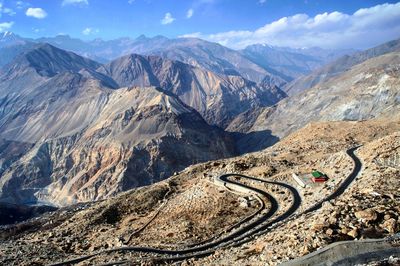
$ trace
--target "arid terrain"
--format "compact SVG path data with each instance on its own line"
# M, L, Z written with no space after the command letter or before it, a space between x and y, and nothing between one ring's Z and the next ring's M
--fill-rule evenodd
M276 0L231 1L215 0L134 0L114 1L82 0L0 1L0 266L141 265L228 265L337 266L400 265L400 1L290 1L286 3Z
M184 260L190 265L220 264L225 265L274 265L309 253L334 241L369 238L380 238L400 231L400 219L399 168L382 165L386 159L399 154L400 144L399 121L374 120L361 122L314 123L292 134L276 145L263 151L231 159L215 161L189 167L172 177L155 185L126 192L115 198L95 203L82 204L66 208L33 220L3 229L1 235L2 264L9 262L20 265L29 264L30 258L37 264L49 264L99 252L97 255L81 262L82 265L107 263L113 261L128 261L134 263L150 262L164 256L125 251L101 253L101 251L119 247L138 246L177 250L183 249L213 237L220 238L236 229L229 228L251 214L260 206L254 199L241 204L248 195L228 190L211 180L225 173L238 173L270 181L284 182L296 188L301 197L301 204L295 212L294 217L275 225L256 237L246 238L245 243L237 247L229 245L204 258ZM304 214L302 212L334 191L352 170L354 164L345 151L356 145L364 145L356 151L363 163L362 172L339 198L323 203L320 210ZM253 185L271 194L279 202L279 210L269 219L272 220L289 209L293 200L292 195L282 187L254 184ZM328 174L330 180L325 184L312 184L302 189L291 177L292 173L309 173L314 167ZM239 182L249 183L249 181L238 178Z

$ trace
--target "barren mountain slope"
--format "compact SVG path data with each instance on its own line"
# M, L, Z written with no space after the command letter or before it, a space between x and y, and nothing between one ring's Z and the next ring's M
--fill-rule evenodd
M332 79L298 95L292 96L283 100L273 107L247 112L240 115L233 121L227 129L231 131L248 132L255 132L259 131L270 130L273 136L282 137L311 122L316 121L357 120L363 120L381 116L390 116L394 113L400 113L400 93L399 89L400 83L400 70L399 66L400 62L400 53L391 53L370 59L360 64L353 67L348 71Z
M281 86L286 83L286 81L277 76L272 74L265 69L249 60L238 52L218 44L195 38L180 38L168 41L166 46L159 49L145 50L138 52L139 53L159 55L163 57L181 61L190 64L194 66L201 67L214 72L229 75L239 75L247 79L258 83L267 77L273 78L275 82L274 85Z
M6 126L2 137L9 138L13 135L20 141L36 140L34 147L5 170L0 181L2 200L20 202L39 200L62 204L80 201L99 199L136 186L146 185L167 177L176 171L196 162L230 156L234 153L233 146L228 137L221 131L211 127L192 109L175 97L155 88L143 88L121 89L113 91L94 88L91 96L89 87L84 87L83 94L76 93L75 97L66 99L64 104L59 100L45 109L28 116L18 116L14 120L25 121L24 126L17 129L11 123L9 131ZM33 129L29 121L36 122ZM54 108L59 109L61 113L53 112ZM84 115L88 113L92 116Z
M271 47L261 44L251 45L243 50L236 51L218 44L195 38L186 38L170 39L163 36L147 37L143 35L135 39L123 38L105 41L101 39L86 42L66 35L60 35L55 37L37 39L36 41L49 43L63 49L69 50L101 62L106 62L125 55L133 53L151 55L157 55L174 60L177 60L221 74L232 75L239 75L256 82L267 80L272 81L271 85L281 86L302 74L307 74L316 68L334 60L345 54L353 54L355 50L328 50L315 47L296 49L285 47Z
M133 187L152 183L169 176L175 171L194 163L234 155L234 146L230 138L222 131L208 125L198 113L170 93L154 87L148 88L124 88L116 90L117 84L110 78L94 70L98 65L71 53L66 52L45 44L16 59L4 72L1 79L0 120L0 138L7 153L0 153L0 194L3 201L23 203L39 200L61 204L102 198Z
M286 96L280 89L275 86L263 85L258 85L239 76L229 76L218 74L196 67L191 66L177 61L173 61L156 56L143 56L132 54L115 60L110 63L100 67L98 71L113 78L120 86L158 86L175 94L184 102L188 105L196 109L209 123L224 127L238 114L252 108L259 107L269 106L274 104Z
M394 52L400 52L400 40L394 40L370 49L341 57L325 66L321 67L310 74L299 78L289 83L284 86L284 90L290 95L295 95L303 91L311 88L327 81L331 78L342 74L350 69L354 66L374 57L377 57L384 54Z
M29 93L31 89L34 89L47 81L52 77L60 73L68 71L77 72L82 69L85 69L93 71L101 65L89 59L81 57L73 53L64 51L48 44L37 44L20 54L12 61L0 70L0 103L3 104L9 100L10 95L15 95L24 91L24 93Z
M281 224L243 245L221 249L214 254L200 259L189 259L183 265L244 265L275 265L280 262L306 254L333 241L349 239L392 235L400 230L400 218L397 170L386 170L377 164L375 158L396 155L399 139L400 120L393 121L379 120L356 122L323 122L311 124L289 136L279 143L263 151L239 157L192 166L161 183L127 192L117 197L100 202L66 208L38 219L6 228L2 231L0 249L4 255L1 262L25 263L32 262L47 264L91 254L95 252L112 248L137 245L173 249L178 249L222 233L237 221L251 214L257 206L252 203L248 207L238 206L245 194L237 194L216 185L211 178L226 173L240 173L271 181L283 181L297 188L302 198L298 213L330 193L352 171L353 162L345 153L346 148L359 144L365 144L358 153L364 163L363 173L342 196L328 204L324 204L322 209ZM151 254L132 252L106 252L83 261L81 265L106 263L127 260L133 263L152 263ZM327 173L330 179L326 185L316 185L303 189L290 177L293 172L302 174L309 173L314 168ZM281 211L285 211L292 202L289 194L277 186L258 186L266 190L278 200ZM363 210L376 212L378 219L369 221L357 219ZM24 252L25 256L16 256L16 249ZM352 223L356 234L349 227Z
M119 57L134 53L148 55L156 55L173 60L176 60L220 74L241 76L249 80L256 82L260 82L267 76L274 80L274 85L280 86L287 82L278 76L271 73L264 68L260 66L248 59L239 52L223 46L219 44L195 38L182 38L170 39L163 36L147 37L143 35L135 39L127 38L122 38L106 41L99 39L87 42L67 36L59 35L59 36L47 38L41 38L36 41L49 43L56 46L91 58L98 59L102 62L113 60Z
M393 235L400 232L400 194L398 189L400 177L400 167L398 159L396 165L389 166L388 162L394 162L399 155L400 139L400 123L395 120L389 124L383 120L358 122L322 122L309 125L284 139L278 146L282 147L289 146L291 158L301 156L303 160L310 160L312 165L317 169L321 169L331 177L336 173L343 176L348 174L344 157L338 162L325 159L326 149L331 153L334 146L338 148L346 142L351 146L351 142L364 144L357 153L363 163L363 170L350 187L338 198L323 204L321 209L298 217L276 227L257 239L240 247L226 249L214 256L194 261L195 265L214 264L231 265L278 265L283 262L306 255L333 242L347 240L377 238L381 238ZM310 199L320 192L314 187L302 193L311 193ZM294 171L301 172L305 169L301 166L295 166ZM347 162L347 167L353 167L353 163Z

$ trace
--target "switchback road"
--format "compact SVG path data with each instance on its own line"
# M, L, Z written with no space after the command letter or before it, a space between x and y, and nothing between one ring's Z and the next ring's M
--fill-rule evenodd
M301 204L301 198L298 192L295 188L288 184L281 182L268 181L254 177L251 177L239 174L226 174L217 178L217 181L225 183L224 185L239 189L243 192L249 192L269 202L269 209L265 213L261 210L249 218L243 219L243 223L236 225L237 230L232 230L223 236L211 238L208 242L190 246L179 250L150 248L152 247L129 246L121 247L97 252L90 255L84 256L54 264L52 266L65 265L69 265L81 262L99 255L117 252L137 252L162 255L163 256L153 257L151 259L166 261L179 260L210 255L218 249L224 247L240 245L251 240L255 236L263 234L271 230L271 227L276 224L298 216L302 214L311 212L321 208L323 203L336 198L343 194L362 169L362 163L354 152L359 147L355 147L347 150L347 154L351 157L354 162L354 167L352 171L333 193L316 204L299 214L293 215ZM229 179L236 176L242 179L246 179L251 182L263 183L266 185L276 185L288 190L292 196L292 203L290 207L280 215L274 217L280 206L276 199L271 195L263 190ZM127 263L130 261L121 261L113 264ZM266 209L265 203L261 209Z

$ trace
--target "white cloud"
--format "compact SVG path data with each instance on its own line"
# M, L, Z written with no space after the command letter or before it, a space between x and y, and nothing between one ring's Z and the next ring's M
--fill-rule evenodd
M62 6L71 5L89 5L89 4L88 0L63 0L62 5Z
M196 36L234 48L244 48L245 46L257 43L266 43L279 46L302 47L307 47L318 46L326 48L364 48L376 45L392 39L400 38L400 3L394 4L385 4L379 5L369 8L360 9L352 14L347 14L335 11L335 12L319 14L313 17L303 14L298 14L291 16L282 18L265 25L253 31L249 30L245 30L224 32L208 35L200 34L196 33Z
M194 32L196 33L185 34L178 37L180 38L201 38L202 36L203 35L199 32Z
M82 31L83 36L84 35L90 35L99 33L99 29L97 29L88 27L86 28Z
M13 9L4 7L3 5L4 4L0 2L0 16L1 18L2 14L6 14L10 16L14 16L16 13Z
M3 13L8 14L10 16L14 16L16 13L13 9L9 8L4 8L3 11Z
M136 0L128 0L128 4L133 4L135 1Z
M47 15L46 11L45 11L41 8L28 8L26 12L26 15L30 17L33 17L38 19L42 19L46 17Z
M16 1L15 5L17 9L23 9L30 6L30 4L23 1Z
M188 10L186 15L186 19L187 17L188 19L192 17L194 13L194 11L192 8Z
M165 25L170 24L174 21L175 21L175 17L174 19L172 15L171 14L171 13L167 12L169 13L166 13L163 19L161 20L161 24Z
M0 32L4 32L8 30L13 26L14 22L2 22L4 23L0 23Z
M262 4L266 3L266 0L259 0L259 4Z

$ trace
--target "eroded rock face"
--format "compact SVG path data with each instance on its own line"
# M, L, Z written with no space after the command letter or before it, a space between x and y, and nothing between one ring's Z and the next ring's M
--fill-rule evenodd
M63 205L78 201L85 201L104 198L134 187L150 184L165 178L193 163L234 155L234 146L231 138L218 128L209 126L197 112L174 95L156 87L140 88L136 87L116 89L115 81L94 69L99 66L81 59L76 62L66 62L77 56L47 45L34 52L35 57L43 53L60 59L62 63L58 64L52 63L38 65L20 56L10 68L17 72L6 72L1 76L0 121L0 139L5 139L0 143L7 152L0 152L0 200L18 203L33 202L37 200ZM12 87L15 81L18 88ZM82 66L86 67L77 71Z
M19 160L4 172L0 183L2 188L2 198L22 202L28 198L65 204L81 201L100 199L134 187L150 184L165 178L193 163L234 155L233 143L221 130L211 127L192 109L186 106L176 98L154 88L134 88L114 91L109 97L105 107L90 123L86 123L78 132L68 136L54 134L51 138L40 141ZM49 128L44 119L41 127Z
M322 67L317 69L310 74L299 78L289 83L284 86L284 90L290 95L298 94L317 85L324 83L333 77L338 76L342 74L350 69L354 66L374 57L377 57L384 54L394 52L400 52L400 40L398 39L383 44L376 47L371 48L367 50L355 53L351 55L345 55L330 63Z
M277 87L270 84L258 84L238 76L218 74L177 61L173 61L156 56L144 56L133 54L115 60L99 68L100 72L113 78L121 87L128 86L158 86L175 94L186 104L196 109L205 119L208 123L225 128L232 119L237 115L252 108L270 106L282 99L287 95Z
M105 41L98 39L91 42L84 42L78 39L73 39L68 36L57 36L53 38L41 38L36 41L49 43L53 45L94 59L103 62L109 61L119 57L133 53L148 55L156 55L173 60L176 60L220 74L229 75L241 76L249 80L260 82L266 77L271 77L277 81L275 85L279 86L287 82L281 78L273 74L266 69L250 60L243 55L238 51L233 50L216 43L210 42L196 38L184 38L170 39L163 36L157 36L149 38L142 35L135 39L125 38L120 38L115 40Z
M399 113L400 94L398 89L400 82L398 65L400 61L400 53L396 52L383 55L370 59L331 79L300 94L285 99L272 107L261 108L246 112L236 117L227 128L228 131L251 132L258 132L268 130L274 135L281 138L311 122L320 121L355 121L366 120L382 116L387 117Z

